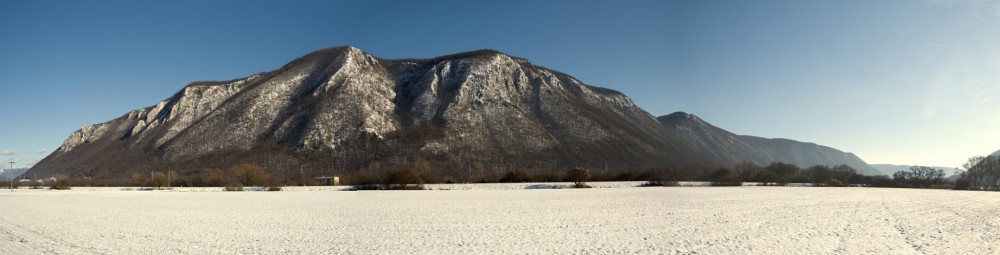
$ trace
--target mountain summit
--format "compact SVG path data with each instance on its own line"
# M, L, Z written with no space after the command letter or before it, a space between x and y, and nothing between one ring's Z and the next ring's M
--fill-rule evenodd
M258 164L277 171L297 172L304 169L317 173L339 174L378 164L403 164L417 160L425 161L458 174L475 168L501 171L516 169L562 169L575 166L622 169L674 165L702 165L719 163L661 126L657 119L635 105L631 99L616 91L587 85L572 77L493 50L482 50L426 59L383 60L353 47L336 47L313 52L294 60L277 70L228 81L193 82L167 99L147 108L135 110L108 122L85 126L70 135L63 145L37 164L32 170L40 176L63 174L94 176L122 176L135 171L176 170L183 174L214 167L221 168L244 162Z

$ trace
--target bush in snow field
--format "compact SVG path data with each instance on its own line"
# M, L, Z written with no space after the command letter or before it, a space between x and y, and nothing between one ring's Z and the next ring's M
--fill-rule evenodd
M640 187L669 187L678 186L680 182L676 181L665 181L658 179L652 179L640 185Z
M512 183L531 182L531 179L528 175L524 170L514 170L507 173L499 179L499 182L504 183Z
M62 177L54 181L50 187L50 189L57 190L67 190L71 189L70 184L68 178Z
M265 171L262 167L256 165L250 164L240 164L230 168L230 171L235 178L241 185L248 186L266 186L271 180L270 174Z
M386 180L388 185L393 189L400 189L404 190L411 189L423 189L423 182L421 178L419 173L413 169L397 169L389 172Z
M585 182L590 180L591 176L590 171L586 169L577 167L571 170L567 173L566 180L574 183L573 188L591 188Z
M281 191L282 187L281 183L273 179L270 179L264 183L264 189L267 191Z
M243 191L243 185L238 182L230 182L226 184L224 188L224 191Z
M718 168L717 170L713 171L708 175L711 180L711 186L742 186L743 181L739 174L735 173L730 170L726 168Z

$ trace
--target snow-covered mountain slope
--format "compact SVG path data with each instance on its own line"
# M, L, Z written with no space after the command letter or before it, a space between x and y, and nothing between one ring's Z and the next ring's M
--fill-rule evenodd
M249 162L287 171L310 169L316 172L334 173L353 170L375 163L401 163L424 159L463 171L473 166L495 170L519 168L556 169L577 166L621 169L683 164L691 165L718 163L702 155L688 143L662 128L656 119L619 92L587 85L572 77L496 51L484 50L427 59L386 60L375 57L352 47L335 47L307 54L276 70L230 81L192 83L171 97L150 107L132 111L116 119L96 125L87 125L70 135L63 145L32 168L41 176L64 173L94 176L117 176L128 172L162 169L193 171L207 167L227 167L233 164Z
M877 175L881 173L852 153L846 153L836 149L812 143L808 143L785 139L770 139L751 136L737 135L708 123L695 115L682 112L675 113L657 118L671 132L692 144L702 151L724 162L730 163L751 162L761 165L766 165L772 162L782 162L795 164L804 167L815 165L826 165L830 166L844 164L855 168L859 173L867 175Z

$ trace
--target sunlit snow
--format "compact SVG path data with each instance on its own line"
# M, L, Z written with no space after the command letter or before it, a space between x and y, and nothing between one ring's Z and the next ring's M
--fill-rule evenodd
M295 187L279 192L204 192L124 191L119 188L76 188L70 191L28 190L0 191L0 254L184 254L302 254L385 253L454 254L565 253L720 254L1000 254L1000 213L1000 193L939 190L795 187L680 187L499 190L504 184L495 184L494 190L367 191L357 192Z

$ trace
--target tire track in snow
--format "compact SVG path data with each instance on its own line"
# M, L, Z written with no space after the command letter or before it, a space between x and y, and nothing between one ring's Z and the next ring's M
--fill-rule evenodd
M41 254L57 254L61 253L78 254L105 254L108 252L92 248L78 246L61 240L54 236L22 226L4 219L0 219L0 233L4 236L10 236L10 240L19 242L25 246L31 248L28 250L42 251ZM8 254L24 254L24 250Z
M885 195L880 196L882 209L889 215L888 224L895 229L897 235L911 248L913 252L921 254L927 254L921 250L921 246L914 241L914 237L908 232L906 228L899 219L899 214L891 209L895 207L887 206L885 199ZM909 206L913 207L911 206L917 203L910 203Z
M995 210L995 207L989 205L983 206L982 202L969 199L944 199L944 201L937 204L936 208L941 209L953 217L943 223L949 224L943 228L945 231L938 230L938 235L945 235L945 233L951 233L949 241L958 239L961 234L974 235L980 239L975 241L968 240L966 241L985 243L1000 243L1000 234L992 232L1000 228L1000 227L990 222L991 219L996 219L997 214L990 211ZM981 250L974 246L963 243L959 243L949 247L957 254L989 254L989 252ZM986 207L982 210L976 210L977 207Z
M846 222L839 232L839 238L837 246L830 252L836 254L844 253L849 249L848 244L849 236L853 236L853 234L850 230L852 229L853 225L853 219L848 218ZM851 215L859 215L863 204L865 202L865 198L861 197L854 205L854 210Z

